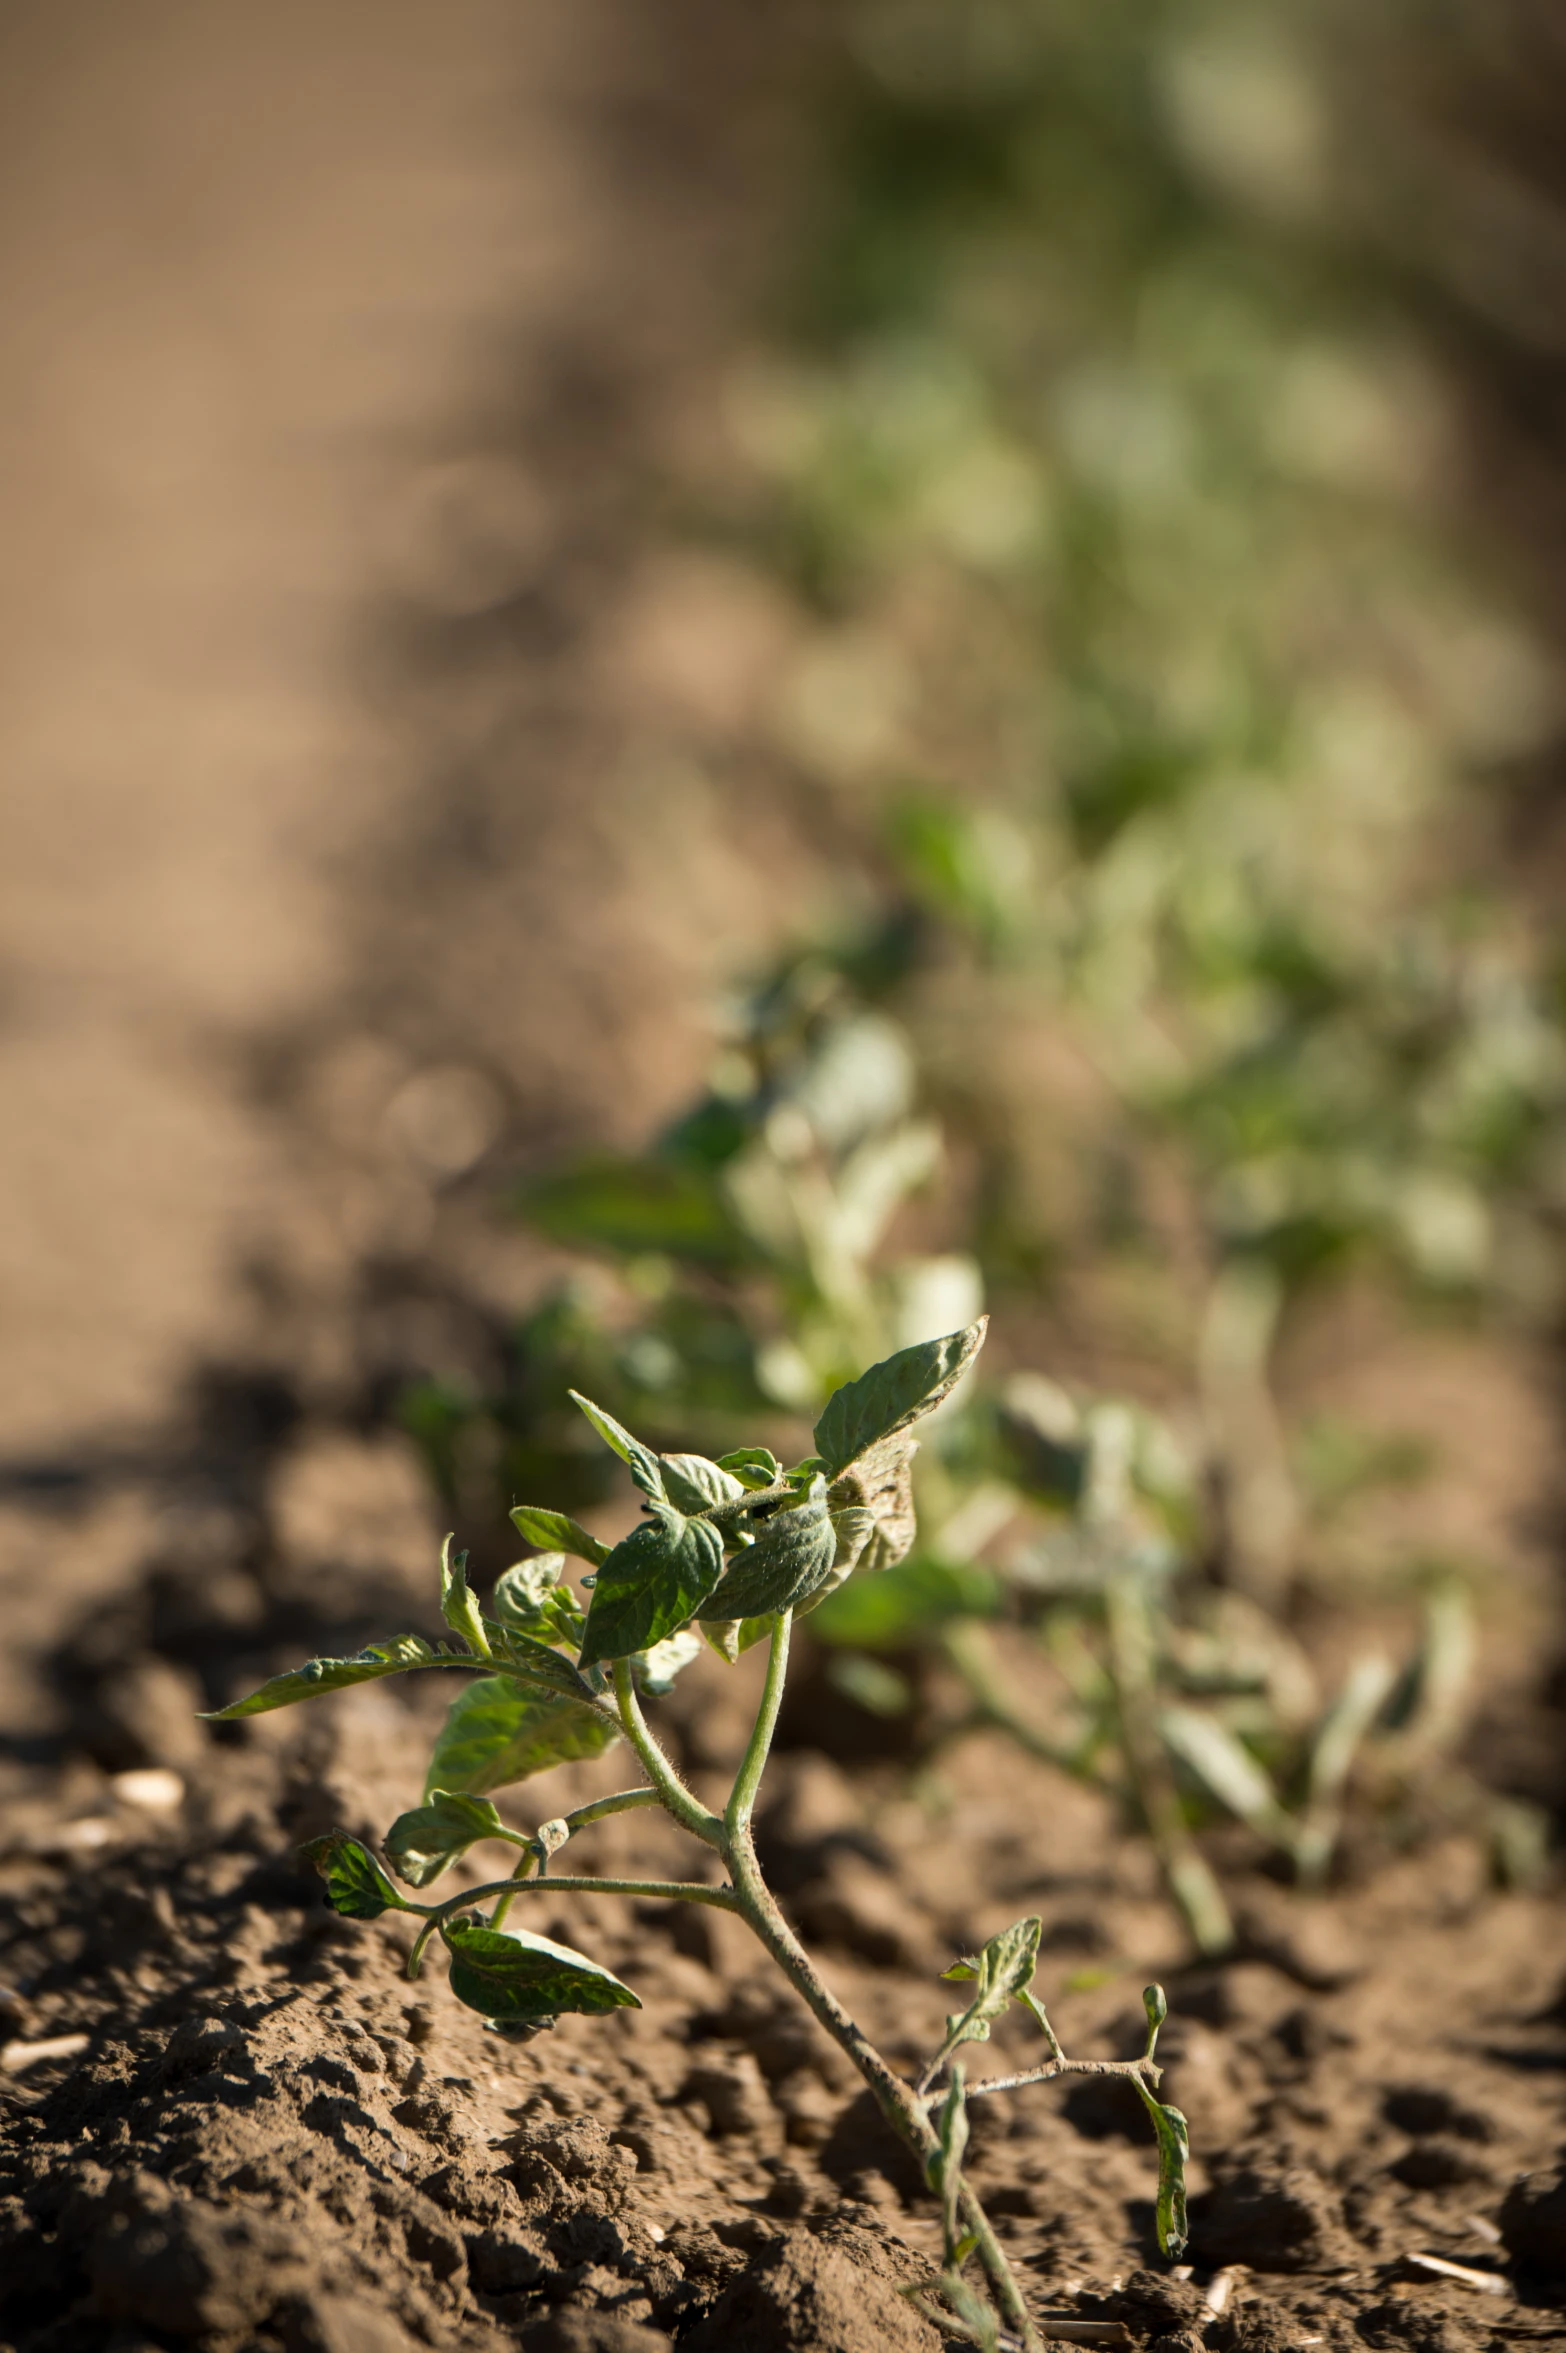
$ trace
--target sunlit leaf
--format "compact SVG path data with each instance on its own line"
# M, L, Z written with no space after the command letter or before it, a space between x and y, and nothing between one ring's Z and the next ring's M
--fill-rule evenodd
M583 1638L581 1662L585 1666L647 1650L691 1621L718 1581L723 1559L722 1537L708 1520L686 1517L665 1504L617 1545L599 1572Z
M717 1467L730 1473L747 1488L762 1489L776 1484L781 1475L781 1465L768 1448L744 1448L717 1458Z
M484 1794L520 1781L557 1764L597 1757L618 1737L612 1721L577 1698L533 1689L505 1676L489 1676L476 1680L454 1700L435 1745L426 1777L426 1802L439 1790Z
M503 2025L539 2025L567 2013L598 2015L623 2007L641 2007L633 1991L604 1967L584 1955L545 1936L509 1926L497 1930L462 1918L442 1923L441 1934L451 1956L450 1983L452 1992L468 2007Z
M441 1575L441 1608L444 1621L480 1658L488 1655L489 1645L478 1604L468 1585L466 1575L467 1555L465 1551L453 1552L453 1536L448 1534L442 1544L440 1565Z
M670 1500L682 1511L695 1514L714 1505L735 1501L745 1493L744 1484L721 1465L700 1454L664 1454L659 1459L665 1488Z
M495 1836L503 1827L496 1809L488 1800L440 1788L424 1804L401 1814L387 1832L382 1847L397 1874L414 1888L426 1888L479 1839Z
M656 1501L664 1500L665 1489L657 1456L610 1415L573 1388L568 1393L599 1436L629 1466L634 1481L646 1496Z
M253 1693L218 1710L206 1712L202 1720L225 1721L253 1716L367 1681L419 1669L471 1664L470 1659L446 1646L436 1648L419 1636L405 1634L343 1659L318 1658L273 1677Z
M814 1440L831 1476L836 1476L877 1444L905 1430L942 1403L970 1367L984 1341L988 1318L982 1317L966 1329L901 1350L833 1393L815 1427Z
M412 1909L362 1843L341 1832L332 1832L303 1844L299 1851L324 1878L329 1906L344 1917L372 1921L388 1909Z
M522 1538L548 1552L566 1553L595 1565L601 1564L608 1556L610 1547L592 1535L565 1514L537 1507L520 1505L512 1508L509 1516Z
M992 2024L1031 1982L1036 1965L1042 1925L1040 1917L1030 1915L988 1941L978 1956L963 1958L942 1975L974 1983L976 1990L967 2010L949 2022L948 2044L953 2047L968 2041L988 2041Z

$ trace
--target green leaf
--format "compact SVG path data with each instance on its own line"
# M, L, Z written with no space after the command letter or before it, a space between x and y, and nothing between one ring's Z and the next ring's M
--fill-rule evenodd
M671 1501L686 1513L698 1513L715 1505L733 1501L747 1492L744 1483L719 1464L697 1454L665 1454L660 1459L665 1488Z
M653 1501L664 1501L665 1491L657 1456L606 1412L574 1389L568 1393L600 1437L629 1466L634 1482Z
M651 1647L690 1622L719 1579L723 1555L722 1537L708 1520L685 1517L666 1504L616 1546L598 1574L580 1653L582 1666L629 1656Z
M425 1785L426 1802L439 1790L486 1794L562 1763L597 1757L618 1735L605 1715L574 1698L530 1689L502 1675L477 1679L453 1702L432 1754Z
M662 1696L671 1688L679 1673L699 1655L703 1646L701 1636L693 1628L685 1628L633 1656L633 1662L640 1687L649 1696Z
M464 1640L475 1655L487 1658L490 1648L478 1604L468 1585L466 1575L467 1552L452 1552L454 1537L449 1532L443 1541L441 1553L441 1609L444 1622Z
M332 1832L301 1845L300 1853L311 1862L326 1883L327 1900L332 1909L344 1917L372 1921L388 1909L407 1910L416 1909L402 1897L364 1845L342 1832Z
M1035 1970L1042 1925L1040 1917L1030 1915L990 1940L976 1958L963 1958L942 1974L945 1979L965 1979L976 1983L977 1991L967 2010L949 2021L947 2043L951 2049L967 2041L988 2041L991 2024L1030 1983Z
M383 1840L383 1849L397 1874L416 1889L427 1887L478 1840L500 1834L504 1829L497 1811L488 1800L444 1789L433 1791L428 1802L397 1817Z
M597 1689L592 1681L582 1675L574 1662L543 1640L509 1627L496 1626L501 1658L523 1669L531 1680L573 1700L591 1700L597 1696Z
M509 1516L522 1538L548 1552L561 1551L597 1566L607 1559L610 1547L589 1533L567 1515L538 1507L515 1506Z
M1185 2167L1189 2157L1188 2121L1179 2109L1159 2102L1138 2077L1132 2078L1153 2122L1158 2144L1159 2178L1156 2212L1158 2242L1162 2254L1176 2261L1184 2251L1188 2237L1185 2180Z
M743 1653L760 1641L769 1638L775 1626L775 1618L764 1615L736 1620L700 1621L700 1630L709 1647L729 1664L734 1664Z
M768 1448L747 1448L733 1451L717 1459L717 1467L730 1473L747 1488L761 1489L775 1485L781 1476L781 1465Z
M548 1644L579 1645L583 1612L572 1589L562 1581L566 1555L554 1552L536 1555L503 1571L495 1586L492 1604L497 1621L504 1627Z
M554 1240L632 1254L666 1253L672 1257L726 1262L746 1253L747 1247L720 1190L706 1170L670 1161L596 1158L529 1186L520 1203L530 1222Z
M983 1317L964 1330L899 1351L832 1395L814 1429L814 1441L831 1477L838 1475L872 1447L902 1431L940 1405L969 1368L984 1341L988 1318Z
M754 1541L736 1556L698 1612L700 1619L727 1620L773 1615L792 1608L816 1593L830 1579L837 1552L837 1535L829 1512L825 1480L816 1472L805 1497L797 1506L778 1507L758 1523Z
M588 1957L549 1938L509 1926L498 1930L460 1918L442 1924L441 1934L451 1956L450 1983L452 1992L467 2006L501 2025L541 2025L564 2013L600 2015L622 2007L641 2007L638 1996L613 1974Z
M404 1635L366 1648L363 1652L344 1659L318 1658L269 1679L257 1691L220 1709L205 1713L200 1720L223 1721L247 1718L363 1682L418 1669L471 1664L471 1660L443 1645L439 1650L417 1635Z
M959 2219L962 2161L969 2138L962 2065L958 2063L952 2068L949 2086L939 2117L939 2147L927 2159L926 2172L929 2185L941 2197L946 2264L955 2268L955 2250L961 2235Z

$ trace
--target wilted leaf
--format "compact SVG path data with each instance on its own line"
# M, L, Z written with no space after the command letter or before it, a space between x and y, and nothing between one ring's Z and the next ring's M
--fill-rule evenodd
M610 1547L584 1529L567 1515L540 1507L515 1506L509 1515L522 1538L548 1552L562 1552L599 1566L608 1556Z
M743 1482L720 1464L698 1454L665 1454L660 1459L665 1488L671 1501L684 1512L697 1513L713 1505L734 1501L746 1492Z
M875 1574L897 1565L911 1550L918 1530L911 1469L919 1442L900 1434L874 1445L851 1467L832 1481L828 1497L834 1510L861 1509L869 1512L873 1525L858 1565Z
M566 2013L600 2015L621 2007L641 2007L638 1996L609 1971L586 1956L547 1937L508 1926L498 1930L459 1918L442 1924L441 1934L451 1956L450 1989L465 2005L500 2024L537 2025Z
M441 1608L444 1621L468 1646L476 1656L488 1656L489 1646L478 1604L468 1585L466 1576L467 1552L453 1552L453 1536L448 1533L443 1542L441 1553Z
M417 1889L427 1887L477 1840L496 1835L502 1827L497 1811L489 1801L456 1791L435 1790L426 1803L397 1817L383 1840L384 1851L400 1877Z
M598 1574L580 1653L583 1667L648 1649L691 1621L718 1581L724 1550L719 1531L704 1519L687 1518L666 1504L616 1546Z
M629 1466L634 1482L653 1501L663 1501L665 1493L658 1457L606 1412L576 1390L569 1390L569 1394L599 1436Z
M1187 2121L1180 2109L1159 2102L1138 2077L1132 2078L1153 2122L1159 2153L1159 2181L1155 2222L1161 2253L1176 2261L1186 2248L1188 2235L1185 2180L1185 2167L1190 2153Z
M966 2041L988 2041L991 2024L1030 1983L1035 1971L1042 1921L1030 1915L990 1940L976 1958L963 1958L942 1975L947 1979L971 1980L977 1988L968 2009L948 2025L948 2047L956 2047Z
M816 1425L813 1440L832 1477L838 1475L872 1447L901 1432L940 1405L969 1368L983 1343L988 1319L983 1317L964 1330L901 1350L834 1393Z
M224 1721L253 1716L370 1680L418 1669L470 1664L471 1660L447 1647L435 1648L420 1636L406 1635L367 1647L363 1652L342 1659L318 1658L268 1679L257 1691L216 1711L207 1711L201 1720Z
M828 1508L825 1480L817 1472L802 1503L777 1510L758 1524L754 1541L734 1558L698 1613L702 1619L725 1620L774 1615L811 1596L831 1575L838 1541Z
M572 1697L535 1690L501 1675L476 1680L454 1700L435 1745L426 1778L426 1800L438 1789L485 1794L561 1763L597 1757L618 1735L607 1717Z
M389 1909L412 1910L366 1848L343 1832L332 1832L303 1844L299 1850L325 1880L328 1904L341 1916L371 1921Z

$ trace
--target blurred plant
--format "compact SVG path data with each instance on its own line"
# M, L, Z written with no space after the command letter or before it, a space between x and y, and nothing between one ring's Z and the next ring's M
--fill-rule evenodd
M983 1304L979 1268L967 1254L903 1251L883 1263L882 1244L902 1205L934 1180L943 1159L939 1128L916 1110L917 1069L905 1031L876 1007L861 984L879 977L890 949L885 940L842 952L812 951L788 959L753 994L733 1002L707 1091L642 1154L579 1159L525 1185L517 1206L532 1228L576 1254L579 1269L546 1299L519 1333L517 1381L507 1393L480 1400L428 1382L407 1391L401 1409L450 1505L466 1502L464 1460L477 1462L473 1508L488 1513L497 1487L511 1491L548 1475L573 1503L594 1499L596 1472L553 1400L568 1384L589 1386L618 1412L677 1442L694 1429L711 1445L770 1417L782 1437L810 1418L855 1364L973 1320Z
M946 1973L974 1987L916 2084L897 2075L827 1987L766 1887L751 1822L784 1692L792 1621L864 1564L899 1559L915 1535L908 1495L909 1431L947 1401L983 1344L984 1322L895 1354L833 1392L814 1427L815 1452L787 1471L762 1444L723 1457L657 1453L584 1396L574 1398L595 1435L631 1470L644 1516L612 1549L552 1508L519 1507L514 1518L527 1539L557 1546L505 1572L485 1614L448 1539L442 1558L441 1609L454 1645L401 1636L349 1659L311 1661L218 1712L219 1720L243 1719L364 1681L435 1668L471 1673L435 1743L422 1804L393 1822L383 1850L404 1884L423 1890L476 1844L499 1839L518 1851L512 1875L428 1904L405 1896L362 1843L336 1831L306 1845L336 1911L357 1920L400 1910L422 1921L407 1964L413 1978L434 1935L448 1950L451 1992L500 2031L533 2035L565 2013L600 2015L638 2002L633 1990L588 1955L506 1922L516 1898L565 1891L694 1902L741 1918L864 2079L888 2124L919 2158L942 2201L945 2258L939 2286L958 2334L984 2346L1020 2345L1040 2353L1043 2341L983 2208L962 2176L966 2093L958 2070L933 2124L934 2088L960 2048L983 2040L1015 1999L1037 2020L1049 2054L1043 2065L973 2087L975 2094L1079 2072L1125 2076L1150 2110L1159 2146L1158 2243L1172 2257L1184 2251L1185 2118L1157 2100L1156 2036L1167 2009L1161 1988L1148 1988L1146 2049L1127 2061L1068 2060L1032 1987L1042 1923L1023 1919ZM705 1638L730 1663L753 1642L769 1643L768 1669L754 1725L721 1815L708 1809L683 1782L643 1716L640 1693L660 1693ZM590 1824L654 1804L717 1858L719 1881L549 1875L552 1857ZM501 1821L489 1794L564 1761L598 1754L622 1736L636 1753L644 1783L520 1834ZM585 1611L564 1578L568 1554L592 1564ZM978 2254L1000 2310L961 2277L965 2261Z
M802 620L797 656L776 710L776 749L842 847L915 901L980 975L959 1026L921 1002L915 1028L926 1076L990 1154L987 1264L1132 1260L1141 1297L1172 1290L1219 1477L1229 1575L1262 1600L1280 1601L1296 1567L1302 1511L1268 1378L1274 1338L1291 1296L1357 1256L1448 1297L1487 1298L1535 1324L1559 1313L1566 1068L1551 965L1505 884L1487 799L1468 789L1542 740L1560 701L1550 665L1500 599L1454 564L1429 516L1441 499L1449 437L1440 387L1404 317L1333 249L1333 93L1316 11L1191 0L1068 11L1047 0L855 0L838 14L818 201L787 326L733 385L732 431L751 474L713 525L793 587ZM1098 1092L1020 1106L1005 1061L1029 1016L1095 1074ZM1117 1171L1114 1191L1040 1171L1040 1130L1061 1161ZM1152 1197L1173 1156L1179 1208Z
M1424 1637L1400 1673L1368 1647L1355 1657L1336 1695L1324 1700L1306 1653L1272 1612L1206 1577L1213 1466L1150 1412L1105 1399L1083 1407L1042 1375L1017 1372L996 1389L963 1389L931 1421L915 1473L926 1534L890 1553L876 1542L862 1565L886 1570L822 1598L812 1630L827 1648L829 1680L872 1715L906 1716L915 1700L905 1668L921 1657L955 1670L966 1699L924 1729L925 1760L986 1725L1110 1797L1148 1838L1197 1948L1218 1953L1234 1942L1227 1906L1194 1832L1216 1810L1240 1819L1308 1885L1320 1885L1334 1855L1353 1772L1389 1821L1440 1765L1444 1803L1456 1803L1449 1755L1463 1732L1471 1640L1463 1588L1449 1578L1430 1593ZM619 1408L656 1418L679 1442L730 1443L744 1413L776 1414L767 1434L780 1442L826 1395L859 1345L910 1345L978 1304L978 1271L967 1258L898 1253L885 1239L894 1209L942 1160L939 1131L916 1113L911 1053L899 1027L855 993L853 958L816 952L792 960L738 1008L712 1086L644 1157L600 1158L529 1187L526 1206L554 1239L595 1247L605 1267L596 1322L581 1278L529 1328L552 1339L534 1382L591 1367ZM1368 1448L1348 1430L1316 1429L1311 1485L1331 1510L1368 1479L1416 1468L1406 1449ZM1002 1650L1020 1639L1049 1689L1018 1695ZM561 1540L536 1515L518 1515L520 1533L543 1545Z
M1383 1817L1472 1817L1476 1794L1451 1761L1471 1697L1472 1623L1465 1589L1450 1577L1430 1587L1421 1636L1400 1669L1376 1648L1360 1649L1327 1699L1306 1653L1280 1622L1243 1595L1204 1588L1191 1572L1192 1486L1169 1430L1147 1413L1110 1401L1081 1410L1054 1384L1024 1373L1005 1385L997 1417L1015 1485L986 1482L987 1517L1009 1531L994 1553L991 1613L1030 1628L1050 1672L1051 1697L1019 1696L987 1621L957 1584L975 1515L964 1501L924 1539L950 1584L902 1571L825 1606L820 1631L827 1641L875 1641L895 1651L933 1643L959 1677L969 1705L935 1732L926 1755L977 1730L997 1727L1033 1754L1115 1798L1150 1839L1168 1890L1203 1953L1220 1954L1235 1943L1227 1903L1191 1829L1216 1808L1244 1824L1310 1888L1323 1884L1343 1829L1351 1775Z

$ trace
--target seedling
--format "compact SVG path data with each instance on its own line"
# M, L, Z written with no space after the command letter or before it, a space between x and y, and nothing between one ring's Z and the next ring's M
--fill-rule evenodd
M757 1862L751 1822L783 1695L792 1623L859 1567L899 1557L913 1538L908 1479L913 1427L945 1402L970 1368L984 1340L985 1322L900 1351L833 1393L814 1428L815 1454L786 1470L764 1446L738 1449L721 1458L657 1454L584 1396L575 1400L599 1436L625 1462L642 1497L643 1519L611 1549L563 1514L524 1505L512 1515L525 1538L553 1548L505 1572L485 1613L448 1541L442 1557L441 1610L454 1642L403 1635L342 1660L315 1659L218 1712L216 1720L238 1720L358 1683L424 1669L462 1670L475 1678L454 1702L433 1750L423 1802L393 1822L382 1845L394 1878L361 1842L336 1831L306 1846L336 1912L357 1920L403 1910L422 1921L407 1966L415 1978L433 1938L447 1948L451 1992L502 2032L534 2033L566 2013L601 2014L638 2003L634 1990L589 1956L509 1922L510 1907L540 1889L684 1901L724 1910L744 1921L864 2079L888 2124L917 2156L943 2203L945 2326L981 2346L1041 2346L1021 2291L961 2164L967 2100L1071 2073L1123 2074L1150 2109L1159 2142L1159 2244L1173 2257L1183 2249L1184 2119L1157 2100L1156 2034L1166 2010L1160 1989L1149 1988L1147 2048L1131 2061L1068 2059L1032 1989L1041 1922L1023 1919L947 1973L974 1989L916 2082L897 2074L833 1994L780 1911ZM641 1697L664 1689L705 1640L729 1662L758 1641L771 1646L759 1709L722 1813L711 1811L684 1783L645 1718ZM719 1861L720 1878L682 1881L556 1873L552 1863L571 1838L605 1816L655 1804ZM595 1756L623 1738L645 1779L522 1834L501 1821L489 1794L562 1761ZM1039 2066L969 2085L951 2062L1016 2000L1038 2021L1048 2055ZM518 1850L511 1874L438 1902L415 1899L471 1847L495 1839ZM568 1555L588 1564L585 1608L564 1577ZM994 2305L962 2276L970 2255L980 2260Z

